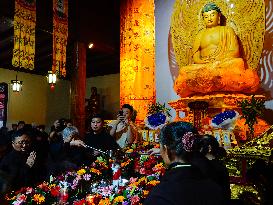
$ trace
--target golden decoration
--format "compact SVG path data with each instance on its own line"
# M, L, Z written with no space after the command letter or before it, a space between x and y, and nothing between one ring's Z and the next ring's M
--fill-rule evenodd
M254 187L249 185L244 185L232 184L230 185L231 191L231 199L238 199L240 195L244 192L249 192L254 194L257 198L258 199L260 199L259 193L258 192Z
M267 160L270 158L273 150L272 144L273 140L273 126L272 126L268 129L258 137L244 144L243 146L230 149L227 150L228 155L233 157L236 158L252 158L256 159L261 158Z
M204 5L210 2L216 3L220 8L226 20L226 25L233 28L241 43L242 53L242 58L245 59L249 67L253 69L257 69L261 55L263 47L265 28L265 6L263 0L242 1L240 0L227 1L221 0L176 0L173 10L171 21L171 29L172 41L178 66L181 67L192 63L192 55L191 50L193 46L193 42L198 32L205 28L202 19L201 11Z

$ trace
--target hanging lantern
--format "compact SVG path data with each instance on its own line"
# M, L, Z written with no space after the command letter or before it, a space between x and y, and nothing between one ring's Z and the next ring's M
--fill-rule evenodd
M16 74L16 79L15 80L11 80L12 90L14 92L20 92L18 91L22 90L22 85L23 81L21 81L17 80L17 76Z
M48 82L50 85L51 90L53 90L56 83L57 78L56 74L51 71L48 71L48 77L47 75Z

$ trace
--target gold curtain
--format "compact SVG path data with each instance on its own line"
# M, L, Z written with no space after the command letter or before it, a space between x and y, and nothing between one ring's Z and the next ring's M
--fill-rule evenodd
M20 67L32 70L34 69L35 44L35 37L36 15L36 0L16 0L15 3L14 27L14 43L12 63L13 67Z
M53 73L55 73L60 76L66 76L66 50L68 34L68 1L66 0L53 0L53 62L52 69Z
M147 114L148 105L155 102L155 31L154 0L127 0L121 5L120 24L120 102L122 106L125 103L131 104L137 112L137 122L143 121Z

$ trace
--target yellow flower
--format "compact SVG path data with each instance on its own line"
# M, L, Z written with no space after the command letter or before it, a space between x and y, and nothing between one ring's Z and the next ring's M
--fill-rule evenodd
M142 181L146 181L144 182L147 183L147 178L145 176L141 178L138 180L138 183L141 183Z
M117 196L114 200L113 202L115 203L119 202L123 202L124 201L124 197L122 196Z
M155 168L159 169L164 168L164 167L163 163L158 163L160 164L157 164L156 163Z
M106 199L102 199L100 200L98 205L110 205L111 204L109 199L107 197Z
M160 148L160 144L158 143L154 145L154 148Z
M78 176L79 175L82 175L86 173L86 170L85 169L81 169L77 171Z
M149 191L147 190L143 190L143 197L146 197L149 193Z
M33 197L33 199L37 204L41 204L41 203L45 202L45 197L43 195L39 194L35 194Z
M125 152L128 153L134 152L133 151L133 149L129 149Z
M101 173L98 169L92 168L91 167L90 171L98 175L102 174Z
M145 141L144 143L143 141L143 146L145 146L149 145L149 142Z
M5 200L12 201L16 199L16 195L14 195L14 196L10 198L6 195L5 197L7 199Z
M121 167L124 167L128 165L131 161L129 158L126 162L121 163Z
M52 187L56 187L56 184L50 184L49 187L50 190Z
M128 185L130 187L138 187L139 183L137 182L135 182Z
M147 183L150 184L154 186L155 186L160 183L160 182L156 180L153 180Z

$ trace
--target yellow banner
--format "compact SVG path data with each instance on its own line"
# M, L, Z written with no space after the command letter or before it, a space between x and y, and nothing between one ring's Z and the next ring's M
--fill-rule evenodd
M53 62L52 69L53 73L55 73L60 76L66 76L66 50L68 34L68 1L66 0L53 0L53 56Z
M15 3L14 27L14 45L12 63L13 67L21 67L32 70L34 69L35 44L35 37L36 15L36 0L16 0Z
M137 122L143 121L147 114L148 105L155 102L155 31L154 0L128 0L121 6L120 33L120 101L121 105L125 103L131 104L137 112Z

